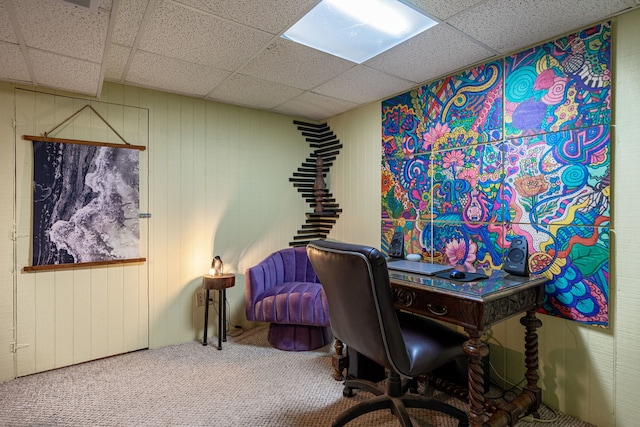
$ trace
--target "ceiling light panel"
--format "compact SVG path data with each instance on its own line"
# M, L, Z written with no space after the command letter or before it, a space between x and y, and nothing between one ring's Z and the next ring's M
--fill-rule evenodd
M300 20L284 33L282 37L313 48L357 63L361 63L395 46L435 25L435 21L396 0L323 0Z

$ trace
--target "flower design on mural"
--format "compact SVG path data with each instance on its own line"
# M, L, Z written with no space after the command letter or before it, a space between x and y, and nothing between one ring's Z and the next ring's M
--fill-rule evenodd
M430 151L435 147L439 145L438 141L443 137L449 134L452 131L447 123L442 123L438 122L426 132L425 132L423 136L423 141L422 148L425 152Z
M518 193L526 197L533 197L544 192L550 187L542 175L534 176L529 176L526 175L518 177L514 180L514 184Z
M455 171L456 166L464 166L464 155L462 151L458 150L453 150L445 153L443 157L442 167L448 169L452 169L452 171Z
M466 272L475 272L475 268L473 264L476 259L477 246L473 241L467 242L460 239L454 239L445 245L445 253L448 260L448 264L453 265L455 264L464 266Z

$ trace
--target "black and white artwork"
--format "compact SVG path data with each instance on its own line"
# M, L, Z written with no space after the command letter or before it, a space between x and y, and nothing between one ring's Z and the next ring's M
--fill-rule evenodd
M43 142L33 141L34 163L33 206L33 266L109 261L139 258L139 152L134 149L78 144Z

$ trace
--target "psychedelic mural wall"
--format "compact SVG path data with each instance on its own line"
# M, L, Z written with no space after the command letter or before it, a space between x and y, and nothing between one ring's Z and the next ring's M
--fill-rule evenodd
M609 237L610 210L609 205L611 91L610 26L607 22L522 52L458 73L382 102L382 248L386 252L394 231L404 231L406 253L421 253L425 261L463 266L468 271L486 271L500 269L507 249L515 236L525 236L529 244L531 272L549 277L542 311L551 315L602 327L608 327Z

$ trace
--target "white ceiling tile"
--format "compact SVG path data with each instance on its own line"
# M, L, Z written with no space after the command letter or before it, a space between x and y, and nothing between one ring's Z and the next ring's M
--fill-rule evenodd
M251 0L220 0L216 1L204 0L176 0L180 2L210 13L229 19L235 22L266 31L272 34L279 34L285 31L302 16L316 5L321 0L263 0L259 1Z
M445 74L465 67L476 62L495 56L495 53L487 49L445 24L439 24L430 29L384 53L376 56L364 64L404 79L421 83L432 80Z
M15 44L0 42L0 58L3 58L0 62L0 79L28 82L31 80L23 55L19 46Z
M253 106L258 108L271 109L301 94L302 90L279 84L265 81L242 75L236 74L227 79L212 92L208 98L218 101L248 106Z
M155 9L149 26L145 31L139 46L143 50L167 56L224 70L233 70L244 62L273 38L271 34L243 26L230 21L217 18L171 2L164 2Z
M34 68L38 84L50 87L94 96L97 95L100 72L100 65L95 63L32 49L29 49L29 55Z
M150 0L124 0L119 3L117 14L117 18L112 36L112 41L122 45L132 47L135 41L141 23Z
M48 0L13 1L19 25L27 46L41 50L99 63L102 59L109 18L109 12L99 9L97 13L81 8Z
M111 10L112 8L112 0L101 0L99 7L106 10ZM124 0L122 1L127 1L125 0Z
M350 69L331 80L312 90L314 92L340 99L357 103L362 104L381 99L387 96L391 93L399 93L410 89L411 87L416 86L416 82L409 81L395 77L363 65L360 65Z
M601 1L597 0L582 0L578 3L574 0L490 0L458 15L449 20L450 24L483 43L502 53L509 53L524 47L535 45L540 42L594 23L606 16L612 15L629 7L624 0Z
M373 101L390 97L472 66L551 40L602 21L614 15L640 8L639 0L399 0L415 9L442 22L437 26L360 65L283 39L278 36L321 0L102 0L97 13L57 0L0 0L0 79L51 86L61 90L93 95L100 92L99 85L106 80L262 109L275 110L300 117L323 119ZM113 23L111 37L107 40L107 32ZM111 21L111 10L118 16ZM108 41L108 55L103 55ZM22 56L31 51L31 58Z
M109 56L105 73L105 79L113 81L120 81L122 78L122 74L127 63L131 50L129 47L123 46L116 44L112 44L109 51Z
M419 11L423 11L432 18L436 18L440 20L445 20L456 14L485 0L458 0L454 1L448 0L405 0L406 3L412 6Z
M9 18L4 2L0 1L0 41L2 41L17 44L18 42Z
M345 101L305 91L302 95L277 107L273 111L300 117L307 117L316 120L322 120L357 107L358 104Z
M126 77L126 82L147 87L162 87L166 91L200 97L204 96L227 77L230 73L200 65L169 58L138 50L135 54L131 67Z
M243 68L239 71L243 74L303 89L310 89L315 87L351 68L357 64L281 38L280 38L263 51Z

